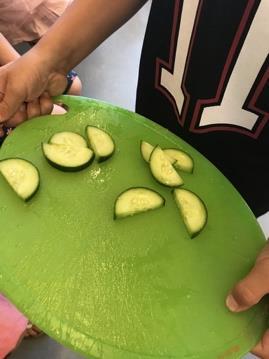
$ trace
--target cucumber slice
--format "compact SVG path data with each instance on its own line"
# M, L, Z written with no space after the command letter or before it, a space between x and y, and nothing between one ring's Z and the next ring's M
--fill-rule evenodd
M25 201L29 200L36 192L39 186L40 180L39 172L37 168L30 162L26 160L17 158L11 158L0 161L0 171L3 176L8 183L16 193L19 197Z
M153 190L143 187L138 187L136 188L132 188L128 189L119 195L115 202L114 211L114 219L123 218L135 215L139 213L144 212L162 207L165 203L165 199L159 194Z
M170 160L165 154L163 150L158 146L156 146L152 152L149 161L150 167L152 174L157 181L167 186L173 187L177 187L183 184L184 183L182 178L181 177L174 168Z
M153 146L149 143L145 141L142 140L140 143L140 148L141 154L143 158L146 162L149 162L150 157L153 150L154 150L154 146Z
M142 140L140 144L140 148L141 154L143 158L146 162L150 162L149 161L151 154L155 147L151 145L151 144L147 142ZM167 156L167 157L171 163L172 164L174 165L176 163L176 159L172 158L171 156Z
M51 137L51 138L49 142L51 144L57 144L70 146L75 147L83 147L88 148L86 140L80 135L76 133L72 132L60 132L55 134Z
M182 216L183 220L188 232L192 238L199 234L206 224L208 215L207 214L207 210L205 205L201 198L191 191L184 189L179 188L173 191L174 198Z
M86 126L86 131L90 146L93 150L95 154L96 158L98 162L101 162L107 159L114 153L115 147L114 141L108 133L94 126Z
M173 163L173 166L177 169L181 170L188 173L192 173L193 171L194 163L192 157L185 152L181 150L175 149L164 149L164 153L170 157L171 158L175 160L175 163Z
M44 155L50 164L54 167L61 170L66 171L77 171L81 170L85 168L90 164L94 157L93 151L88 148L82 147L71 146L59 144L51 144L43 143L42 148Z

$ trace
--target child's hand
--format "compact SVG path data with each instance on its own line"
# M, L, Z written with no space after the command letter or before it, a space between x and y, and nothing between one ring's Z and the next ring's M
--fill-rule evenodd
M269 243L267 243L257 259L255 265L247 276L242 280L233 288L226 301L226 303L229 309L234 312L238 312L243 311L248 309L259 302L262 298L264 296L269 293ZM269 330L267 330L264 335L260 343L258 343L252 352L259 357L265 359L269 359Z
M49 114L52 112L53 107L53 103L50 97L47 93L45 93L36 100L31 102L22 104L19 109L9 120L5 122L5 126L8 127L15 127L26 120L39 116Z
M44 106L44 100L40 101L39 97L46 92L52 96L62 94L65 88L66 88L67 82L65 74L56 73L51 70L47 64L43 63L39 56L31 49L31 54L26 54L17 60L0 68L0 123L3 123L7 126L22 122L24 117L27 118L47 113L48 109L47 104ZM24 116L25 113L22 106L26 103L27 105L27 116ZM15 114L15 120L13 117Z

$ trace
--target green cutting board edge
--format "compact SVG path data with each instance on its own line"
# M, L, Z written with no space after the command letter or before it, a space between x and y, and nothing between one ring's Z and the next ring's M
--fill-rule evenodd
M143 358L189 358L210 359L239 358L257 342L266 326L265 305L261 304L245 313L233 314L225 308L225 297L233 285L246 274L253 264L257 254L264 244L264 237L251 211L233 187L217 169L195 150L173 134L156 124L136 114L105 103L79 97L74 98L66 96L60 99L69 107L68 114L39 118L26 122L15 130L5 142L0 152L0 158L19 157L32 161L40 170L41 184L38 192L29 203L22 202L9 187L1 176L0 181L0 225L3 229L0 240L0 288L31 320L53 338L88 357L116 359ZM205 201L208 211L208 222L204 230L193 241L189 238L171 194L171 190L159 184L152 178L149 168L140 156L140 139L164 147L177 147L187 151L194 159L195 169L193 174L182 174L186 187L199 195ZM78 173L65 173L52 168L43 157L40 143L48 141L51 135L59 131L73 131L85 135L85 125L95 125L109 132L115 140L116 150L112 158L100 164L95 162L88 168ZM155 190L166 198L165 208L117 221L113 220L113 204L119 193L132 186L146 186Z

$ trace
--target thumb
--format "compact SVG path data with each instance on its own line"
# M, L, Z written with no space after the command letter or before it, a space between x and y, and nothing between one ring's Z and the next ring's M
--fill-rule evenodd
M228 296L226 300L226 304L229 309L234 312L240 312L248 309L259 302L263 296L269 293L269 283L268 279L269 275L269 244L267 244L261 253L258 257L256 262L254 266L248 275L243 279L235 285L231 292Z
M14 115L18 109L23 103L23 98L22 100L20 95L16 95L15 91L12 92L8 90L8 87L5 92L6 93L0 92L0 123L2 123L6 121Z

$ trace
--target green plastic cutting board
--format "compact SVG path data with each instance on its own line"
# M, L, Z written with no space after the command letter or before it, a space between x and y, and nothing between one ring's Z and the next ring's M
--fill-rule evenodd
M40 189L28 204L19 199L1 176L0 181L0 225L2 229L0 240L0 288L30 319L53 338L88 357L108 359L151 358L189 358L210 359L239 358L257 342L266 326L265 307L263 303L246 313L232 314L225 308L225 298L230 289L251 267L258 252L264 244L264 237L253 215L241 197L219 171L194 149L165 129L134 113L100 102L83 98L62 97L62 101L69 106L69 112L64 115L39 118L26 122L15 130L7 139L0 152L1 159L15 156L30 160L39 168L41 179ZM160 185L152 178L148 165L140 156L140 139L164 147L175 147L184 149L193 157L195 164L194 174L182 174L187 188L193 191L203 199L208 210L208 222L204 230L194 240L189 238L169 188ZM51 135L59 131L74 131L84 135L85 127L90 124L95 125L109 132L115 140L116 150L112 158L100 164L95 162L85 170L75 173L65 173L51 167L42 155L41 142L47 142ZM145 186L155 190L165 197L167 203L163 208L120 220L113 220L114 201L122 191L133 186Z

